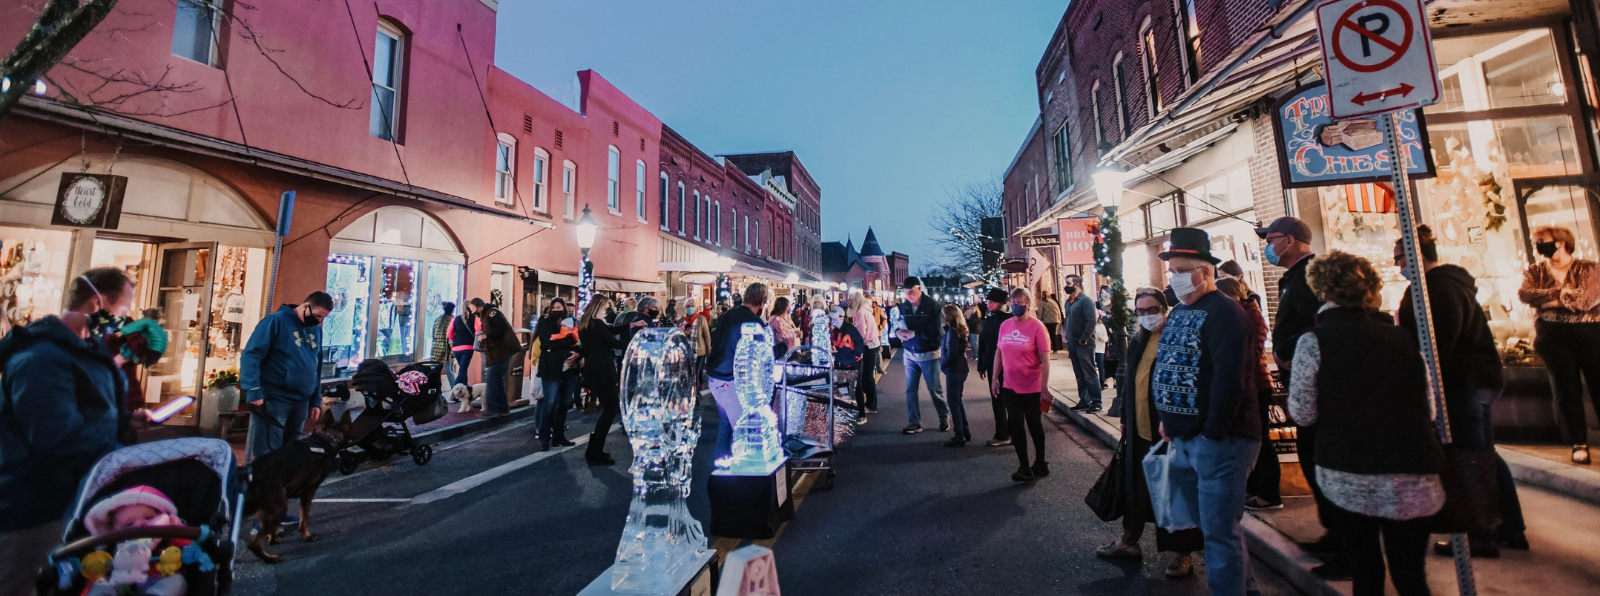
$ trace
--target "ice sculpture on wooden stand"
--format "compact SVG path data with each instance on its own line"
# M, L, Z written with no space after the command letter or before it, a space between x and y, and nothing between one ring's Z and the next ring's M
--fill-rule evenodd
M674 595L699 577L713 556L700 523L688 511L686 501L690 491L693 452L701 434L693 385L693 350L686 336L676 328L644 329L633 339L625 355L622 376L622 421L633 449L633 496L613 567L582 593L587 594L651 594Z
M780 464L783 457L777 425L777 417L771 406L774 386L773 343L771 332L760 323L744 323L741 329L741 336L736 348L734 367L734 385L743 413L735 425L732 449L733 460L728 471L736 475L768 475Z

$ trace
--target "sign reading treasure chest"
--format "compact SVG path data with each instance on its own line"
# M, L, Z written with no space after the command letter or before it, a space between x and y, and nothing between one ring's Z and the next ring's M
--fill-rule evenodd
M1315 83L1297 89L1279 100L1274 108L1273 120L1278 150L1283 157L1278 160L1284 187L1296 188L1388 180L1392 161L1375 117L1333 121L1325 84ZM1415 179L1435 176L1425 125L1416 110L1402 110L1395 114L1408 173Z

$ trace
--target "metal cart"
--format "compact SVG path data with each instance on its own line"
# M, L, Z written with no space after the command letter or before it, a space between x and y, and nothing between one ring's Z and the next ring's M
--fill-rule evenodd
M777 389L775 408L779 414L784 446L790 457L790 468L795 472L819 472L814 489L825 490L832 488L835 476L833 460L837 445L854 432L855 421L859 416L859 407L854 398L855 388L859 372L851 370L837 370L832 367L832 355L828 349L815 346L801 346L792 350L782 359L783 375Z

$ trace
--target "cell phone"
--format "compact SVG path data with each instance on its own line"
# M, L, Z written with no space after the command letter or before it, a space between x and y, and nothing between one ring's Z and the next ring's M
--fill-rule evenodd
M149 417L152 422L161 423L165 421L183 409L194 403L195 399L193 396L184 395L173 399L157 408L151 412Z

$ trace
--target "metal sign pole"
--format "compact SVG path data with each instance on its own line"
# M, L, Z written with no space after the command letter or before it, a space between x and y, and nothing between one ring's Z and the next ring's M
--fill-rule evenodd
M1410 291L1419 343L1426 367L1430 404L1441 443L1447 445L1453 441L1447 416L1428 292L1423 273L1424 269L1417 240L1412 198L1409 192L1406 156L1399 135L1397 112L1390 112L1383 117L1385 139L1390 157L1391 181L1398 211L1402 244L1406 265L1412 281ZM1463 596L1474 596L1476 592L1466 533L1451 534L1451 541L1459 590Z
M280 202L275 230L275 243L272 255L271 274L269 280L265 305L265 310L269 313L276 309L274 302L277 287L284 239L289 233L296 192L291 190L280 193Z

